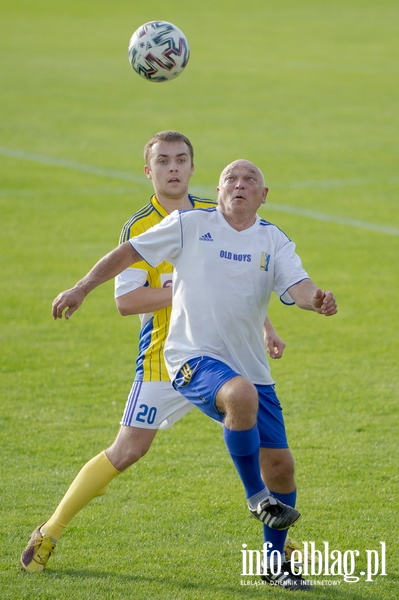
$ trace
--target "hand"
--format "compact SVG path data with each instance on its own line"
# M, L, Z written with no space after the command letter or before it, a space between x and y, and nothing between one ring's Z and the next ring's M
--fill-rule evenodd
M264 337L268 355L273 359L278 359L282 357L286 345L276 332L272 323L268 315L265 319L263 329L264 333Z
M331 291L322 291L321 289L317 288L312 296L311 303L315 311L326 316L331 316L337 313L337 304L334 296Z
M274 332L272 336L270 333L266 336L266 345L268 354L271 359L279 359L282 357L284 349L285 349L286 345L280 337Z
M52 307L52 314L54 319L61 319L63 315L63 311L67 309L65 313L65 319L69 319L73 313L77 310L82 303L86 295L82 288L75 287L61 293L57 296L53 302Z

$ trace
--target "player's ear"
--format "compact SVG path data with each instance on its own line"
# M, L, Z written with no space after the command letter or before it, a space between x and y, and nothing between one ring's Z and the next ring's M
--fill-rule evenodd
M262 202L263 204L266 203L266 200L269 189L266 187L264 188L263 189L262 198Z
M152 179L151 174L151 172L148 166L146 164L144 167L144 172L146 176L148 179Z

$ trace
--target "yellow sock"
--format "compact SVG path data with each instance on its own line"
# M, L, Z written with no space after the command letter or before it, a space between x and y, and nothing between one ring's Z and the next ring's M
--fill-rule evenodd
M41 528L42 533L50 536L55 540L59 539L73 517L89 503L95 497L105 494L108 488L108 484L120 473L110 462L104 451L93 458L83 467L74 480L52 516Z

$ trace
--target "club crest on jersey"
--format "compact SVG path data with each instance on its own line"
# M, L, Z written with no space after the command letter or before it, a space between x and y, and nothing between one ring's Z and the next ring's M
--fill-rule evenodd
M260 269L266 271L268 271L271 255L267 253L263 252L261 254Z

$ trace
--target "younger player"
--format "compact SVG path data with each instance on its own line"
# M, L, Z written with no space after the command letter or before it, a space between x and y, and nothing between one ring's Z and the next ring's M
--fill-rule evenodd
M106 493L109 483L118 475L140 459L149 449L158 430L169 427L194 407L172 387L163 357L164 345L170 317L172 297L172 265L166 261L153 268L143 260L125 269L116 279L115 292L117 308L122 315L140 314L141 326L136 374L127 400L118 435L111 446L94 457L81 469L53 514L34 531L28 544L21 557L22 568L29 573L41 572L45 568L57 542L74 516L96 497ZM145 173L155 190L149 202L129 219L123 228L120 239L121 243L159 223L173 210L202 209L217 206L214 201L199 198L188 193L189 182L194 170L194 151L190 140L181 133L174 131L163 131L150 138L144 149ZM272 358L278 358L283 354L284 344L267 318L265 325L268 351Z

